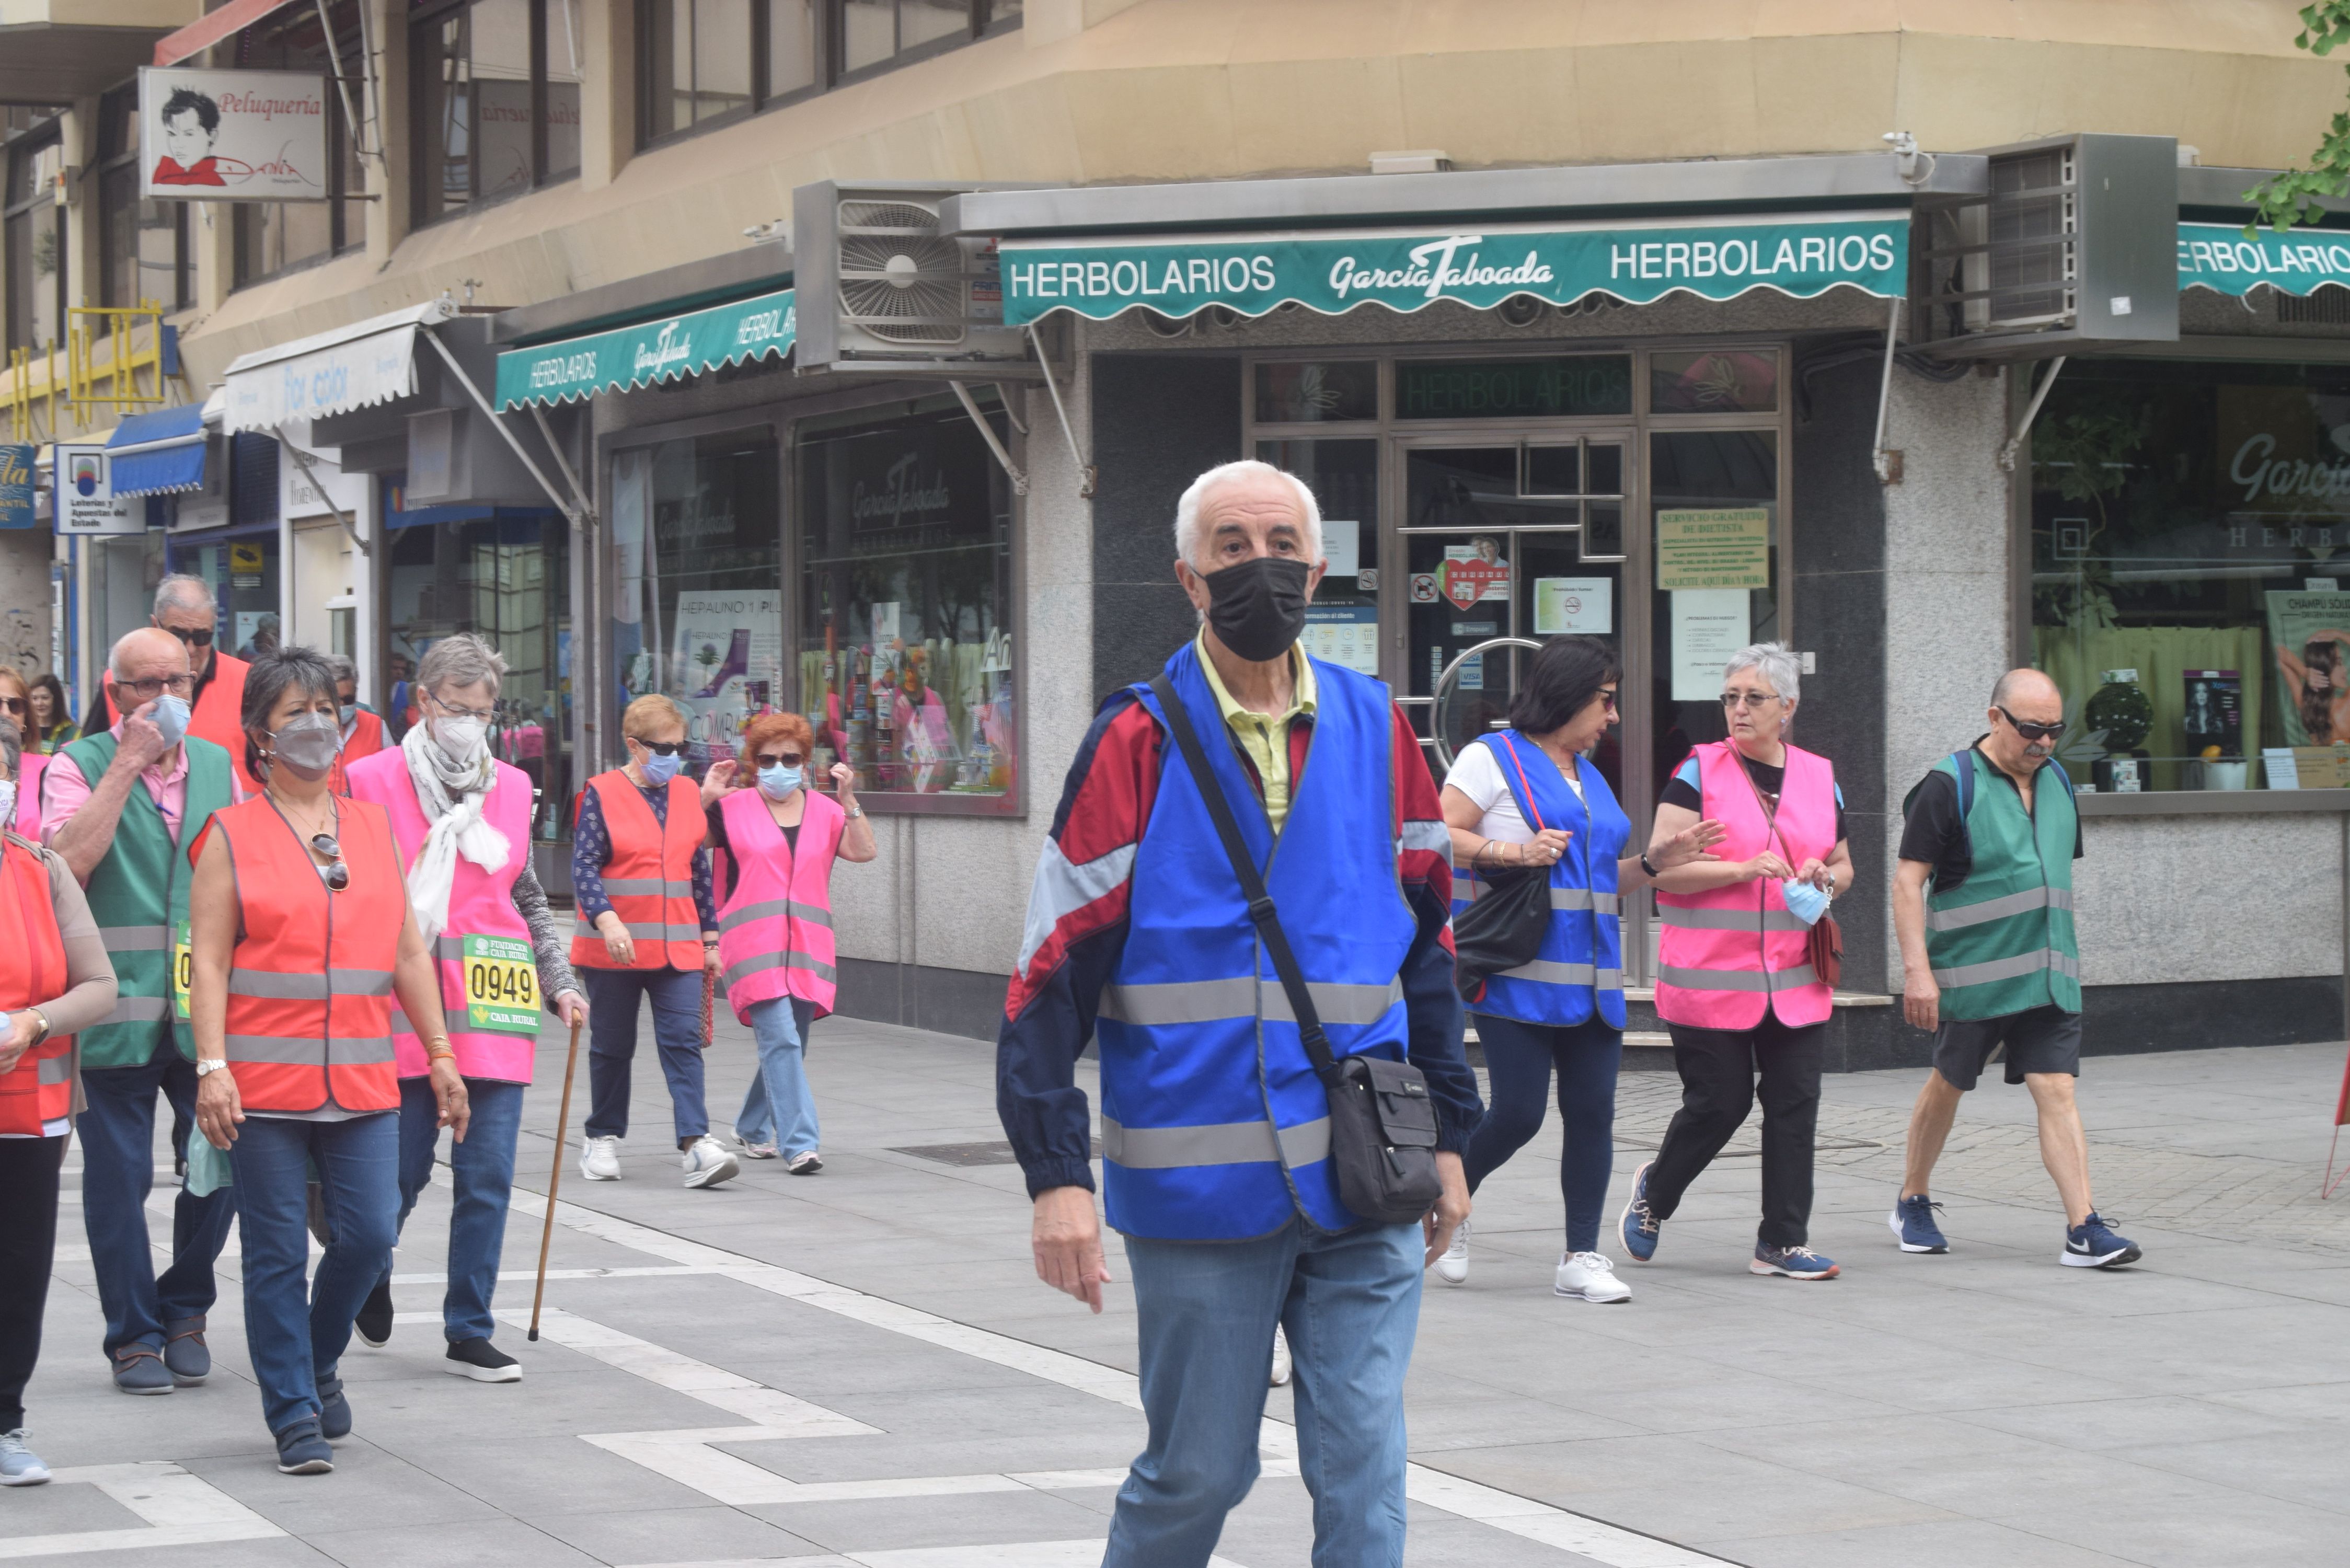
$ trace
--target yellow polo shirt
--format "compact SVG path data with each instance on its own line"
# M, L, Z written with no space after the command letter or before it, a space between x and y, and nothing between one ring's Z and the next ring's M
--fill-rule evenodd
M1292 794L1287 738L1292 723L1301 716L1315 712L1316 685L1311 664L1299 649L1292 648L1294 680L1292 706L1279 716L1258 713L1241 706L1226 690L1204 645L1204 633L1195 640L1195 651L1228 728L1255 767L1263 785L1263 803L1272 826L1276 832L1283 826Z

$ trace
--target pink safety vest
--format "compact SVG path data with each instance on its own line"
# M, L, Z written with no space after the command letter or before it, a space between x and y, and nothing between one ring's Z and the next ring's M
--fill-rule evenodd
M1825 1022L1831 1014L1831 990L1814 977L1807 954L1808 927L1786 908L1778 879L1766 877L1694 895L1655 893L1662 931L1655 1001L1659 1015L1669 1023L1716 1030L1748 1030L1762 1022L1766 1002L1782 1023L1794 1027ZM1835 784L1828 761L1789 744L1775 835L1730 741L1697 746L1703 816L1724 825L1728 836L1713 851L1722 860L1745 860L1772 847L1794 867L1809 858L1828 859L1836 842Z
M809 789L794 853L756 786L731 792L720 803L735 871L734 884L719 913L720 953L727 998L739 1020L748 1024L747 1009L755 1002L785 995L811 1002L818 1018L831 1012L837 992L837 957L827 883L847 819L835 800Z
M14 822L4 826L11 826L21 836L36 844L40 842L40 821L39 787L42 774L49 759L47 755L33 753L28 750L21 754L16 793L16 809Z
M527 774L505 763L495 763L495 779L484 802L484 819L505 836L511 847L508 860L497 872L487 872L461 855L456 863L447 925L433 945L442 981L442 1002L459 1072L466 1076L527 1085L532 1079L536 1033L469 1028L464 938L501 938L530 951L529 929L513 902L513 888L529 857L533 792ZM402 750L395 746L354 761L347 771L352 798L379 803L387 809L403 870L412 864L429 830ZM422 1046L396 1002L391 1016L399 1077L423 1077L430 1067ZM530 967L529 1002L508 997L499 1014L509 1018L543 1013L551 999L538 997L535 964Z

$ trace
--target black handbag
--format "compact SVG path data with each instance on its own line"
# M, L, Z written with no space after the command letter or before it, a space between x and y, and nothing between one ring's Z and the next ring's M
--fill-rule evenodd
M1522 966L1537 957L1552 919L1551 871L1546 866L1498 869L1482 875L1487 890L1453 919L1457 990L1471 1004L1482 999L1490 975ZM1525 804L1538 832L1544 827L1522 764L1512 747L1511 755L1524 787Z
M1249 915L1275 969L1297 1023L1305 1054L1326 1090L1329 1103L1330 1154L1342 1201L1348 1210L1375 1222L1395 1224L1417 1221L1435 1204L1442 1190L1435 1159L1438 1121L1424 1075L1409 1063L1358 1054L1334 1060L1308 988L1278 919L1277 910L1242 838L1229 802L1211 768L1180 697L1163 672L1149 682L1214 825L1249 908Z

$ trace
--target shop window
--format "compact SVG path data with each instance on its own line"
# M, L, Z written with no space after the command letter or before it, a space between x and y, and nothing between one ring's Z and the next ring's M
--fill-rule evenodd
M1261 423L1315 423L1378 419L1378 362L1374 360L1346 361L1259 362L1254 369L1255 421Z
M780 560L779 457L775 442L762 431L671 441L616 452L612 470L613 653L619 705L641 694L667 693L689 712L689 767L699 777L712 761L734 755L746 720L789 702L783 639L784 604Z
M1019 753L1011 568L1012 492L980 433L951 399L937 399L899 417L847 416L798 426L797 497L802 533L799 701L817 735L819 765L843 759L858 771L858 787L884 806L924 797L966 799L983 809L1006 809L1016 804ZM1000 439L1009 439L1001 412L990 411Z
M1307 610L1307 625L1301 640L1310 654L1377 679L1380 674L1378 598L1378 442L1373 439L1260 441L1255 456L1303 480L1314 493L1323 521L1323 556L1328 566ZM1267 405L1262 371L1274 367L1260 366L1259 407L1261 418ZM1362 369L1375 373L1376 365L1366 361Z
M151 303L169 312L192 304L192 270L188 249L187 202L140 199L138 94L133 87L108 95L100 108L99 185L99 244L103 257L99 286L102 305L127 309Z
M2350 367L2073 360L2058 375L2031 436L2033 657L2064 691L2068 725L2057 754L2080 786L2119 791L2313 787L2350 784Z
M1652 353L1648 358L1650 411L1657 414L1772 412L1778 409L1778 356L1771 350L1705 350Z
M199 537L181 535L167 539L165 564L170 573L193 575L210 585L219 609L216 647L246 661L279 647L281 639L280 560L279 537L274 524L259 528L209 532Z
M386 723L396 739L418 719L412 675L426 649L442 638L463 631L487 639L506 660L492 745L495 755L528 774L538 796L531 836L545 842L564 836L573 792L570 658L572 625L568 597L568 528L560 515L548 510L465 508L477 515L450 520L445 507L410 512L388 506L385 582L388 665Z
M893 67L1020 24L1021 0L637 0L639 144L649 144L725 121L831 87L845 79Z
M233 203L234 280L241 286L365 244L364 202L347 198L365 188L365 178L338 94L329 90L327 132L331 184L324 201ZM234 64L243 68L333 73L338 57L352 69L363 56L356 0L340 0L327 9L334 28L332 47L317 8L291 7L238 35Z
M1650 663L1654 777L1660 781L1698 744L1727 737L1720 698L1725 662L1741 648L1780 637L1777 561L1779 455L1776 432L1766 431L1686 431L1649 434L1649 500L1655 566Z
M53 188L62 157L58 129L54 119L12 140L6 149L5 202L0 202L0 268L5 270L6 348L47 354L60 346L67 303L67 213L54 200Z
M411 25L414 163L412 210L418 225L577 173L580 159L580 94L585 56L579 0L475 0L439 9Z

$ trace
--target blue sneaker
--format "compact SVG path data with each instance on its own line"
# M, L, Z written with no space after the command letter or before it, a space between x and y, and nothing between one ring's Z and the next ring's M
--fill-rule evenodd
M0 1433L0 1486L16 1487L43 1484L50 1480L51 1473L46 1464L27 1448L26 1429L19 1428Z
M320 1431L317 1419L303 1417L276 1435L278 1452L277 1468L280 1473L291 1475L324 1474L331 1472L334 1465L333 1451Z
M1646 1180L1654 1162L1644 1162L1635 1172L1630 1198L1622 1214L1619 1229L1625 1250L1634 1261L1645 1262L1652 1260L1658 1243L1660 1223L1649 1211L1646 1192Z
M348 1435L353 1424L352 1411L339 1376L318 1378L317 1388L319 1402L318 1428L320 1435L329 1440L338 1440Z
M1934 1211L1943 1207L1924 1195L1899 1198L1887 1222L1898 1237L1901 1251L1915 1253L1946 1253L1949 1245L1934 1217Z
M1759 1243L1753 1258L1750 1263L1750 1272L1758 1275L1775 1275L1807 1281L1834 1278L1841 1272L1835 1262L1804 1246L1781 1248Z
M2060 1263L2075 1267L2115 1267L2135 1262L2143 1256L2138 1246L2116 1233L2097 1213L2092 1211L2080 1225L2069 1229Z

